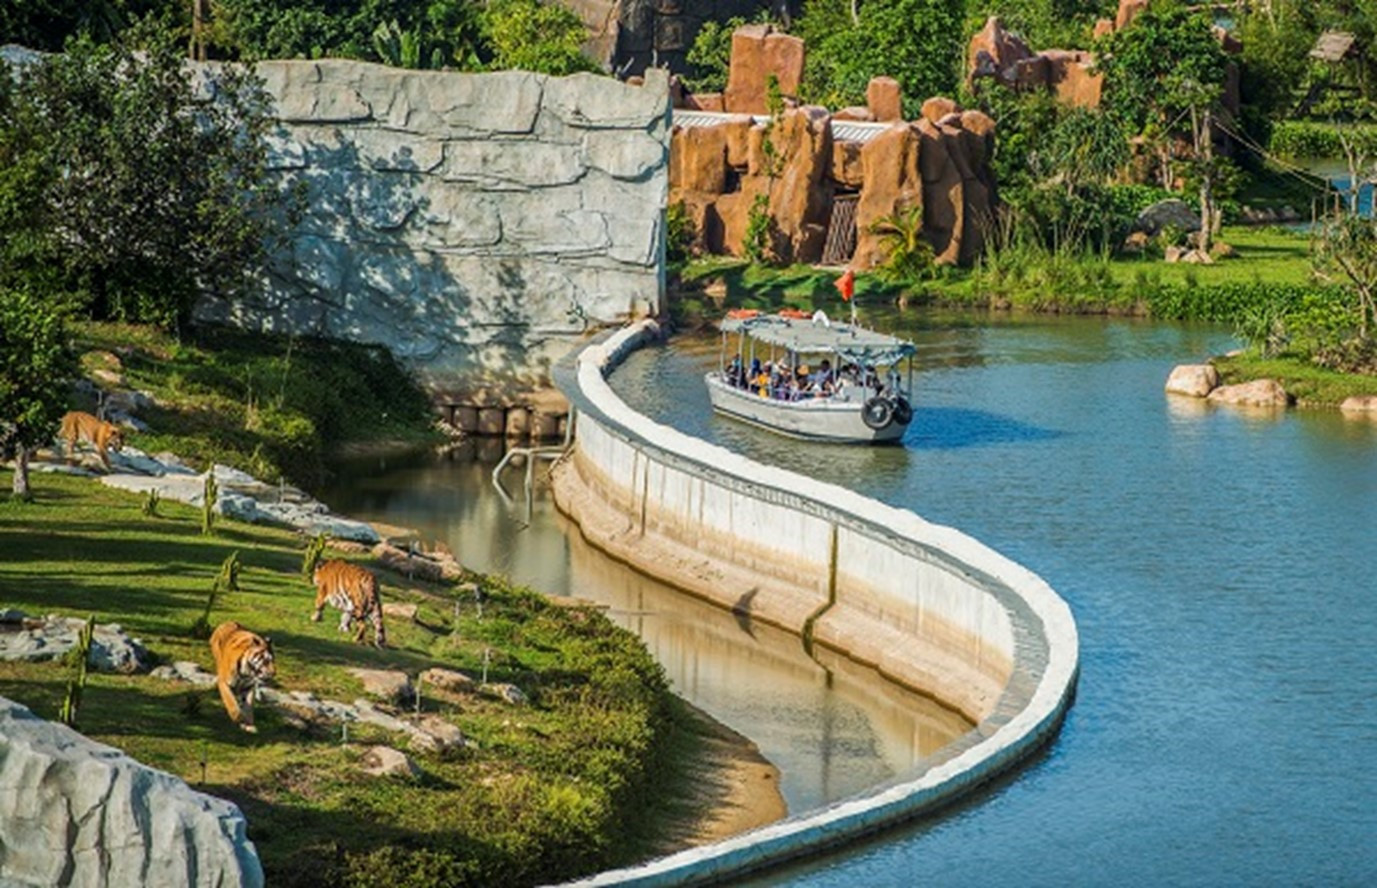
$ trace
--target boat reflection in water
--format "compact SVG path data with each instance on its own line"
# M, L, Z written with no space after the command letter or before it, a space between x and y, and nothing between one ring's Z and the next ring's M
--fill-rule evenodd
M492 462L477 461L470 446L446 457L420 456L352 461L339 467L338 481L320 493L325 501L346 514L412 528L451 547L466 567L502 574L543 592L581 597L606 605L609 618L639 635L664 669L676 693L757 744L762 754L781 770L780 788L792 813L812 808L911 772L973 726L965 718L930 699L893 686L868 669L821 650L812 658L796 635L734 615L657 582L603 555L584 541L576 528L555 510L544 489L537 492L529 526L523 526L524 505L506 505L491 487Z

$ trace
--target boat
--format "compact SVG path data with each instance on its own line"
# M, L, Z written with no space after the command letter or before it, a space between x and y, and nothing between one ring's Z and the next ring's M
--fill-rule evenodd
M911 342L852 324L831 321L821 310L810 315L796 310L772 314L737 309L721 321L722 347L718 370L706 373L705 380L713 408L722 414L790 437L838 443L879 443L900 441L911 420L912 357L916 350ZM907 384L901 382L898 366L907 363ZM735 336L738 348L728 360L729 344Z

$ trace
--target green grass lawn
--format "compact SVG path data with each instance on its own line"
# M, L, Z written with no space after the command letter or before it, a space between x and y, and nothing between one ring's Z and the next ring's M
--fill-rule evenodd
M455 632L452 588L417 584L380 571L385 599L417 601L423 625L389 621L389 650L355 645L336 631L337 614L312 624L313 591L299 574L304 542L289 532L221 520L213 536L201 536L196 509L164 501L156 518L142 516L139 497L68 476L34 475L35 503L25 505L0 495L0 604L35 614L57 613L119 623L164 661L191 660L213 670L208 644L188 634L223 559L237 550L243 565L239 591L222 595L210 622L232 619L274 639L280 686L349 702L364 694L346 666L419 670L438 664L478 674L487 651L491 680L514 682L531 697L531 706L516 707L482 695L424 702L425 708L457 724L477 746L446 757L416 756L426 775L416 784L356 776L355 763L370 742L404 745L405 738L358 726L344 745L337 724L294 728L264 705L256 712L260 733L249 735L231 724L215 692L142 676L91 675L77 722L84 733L241 805L272 885L408 885L523 884L563 878L634 859L652 845L665 811L656 794L676 785L666 756L684 752L683 714L667 691L663 675L639 641L590 609L558 609L534 594L485 577L489 597L481 620L467 601ZM55 719L69 673L60 664L0 664L0 693ZM0 470L0 489L9 490L10 474Z
M1377 376L1343 373L1317 366L1306 360L1288 356L1264 358L1251 353L1214 359L1213 363L1219 371L1222 383L1231 384L1266 378L1276 379L1299 405L1337 407L1349 396L1377 395Z
M110 368L112 354L129 387L150 392L159 405L139 415L152 427L149 433L129 435L130 443L148 452L172 451L203 468L214 462L226 463L272 483L282 477L308 487L322 480L327 454L348 442L391 440L420 442L437 439L431 428L433 417L427 397L383 348L327 340L241 332L226 328L195 328L182 341L149 326L87 322L74 325L75 343L87 371Z

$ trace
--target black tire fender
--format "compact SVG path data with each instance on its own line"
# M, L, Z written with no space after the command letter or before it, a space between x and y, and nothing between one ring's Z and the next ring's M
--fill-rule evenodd
M893 410L893 420L902 425L906 425L913 419L913 410L907 399L902 396L900 396L895 399Z
M864 403L862 410L862 420L870 428L878 431L889 425L893 418L894 410L890 402L882 397L872 397Z

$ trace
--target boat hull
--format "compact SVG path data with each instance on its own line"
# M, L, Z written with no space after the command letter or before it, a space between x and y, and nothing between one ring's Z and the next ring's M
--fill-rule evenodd
M793 402L765 398L753 391L729 386L715 373L710 373L705 379L713 408L726 415L790 437L839 443L892 443L901 439L909 424L892 421L882 429L874 429L863 422L860 401L853 402L812 399Z

